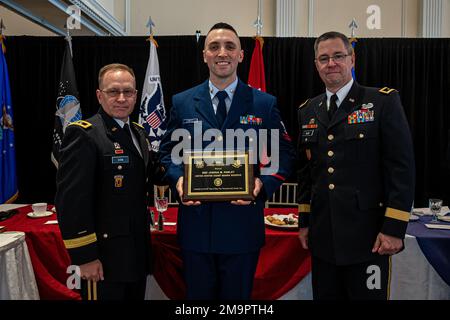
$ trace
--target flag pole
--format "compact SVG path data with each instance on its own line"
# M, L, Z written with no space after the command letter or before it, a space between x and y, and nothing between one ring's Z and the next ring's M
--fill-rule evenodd
M4 41L3 41L5 37L3 35L3 30L6 29L6 28L3 22L3 19L0 19L0 41L3 52L4 54L6 51L6 46L4 45Z
M261 4L261 0L258 0L257 14L257 18L254 23L254 27L256 27L256 36L259 37L261 36L262 29L263 25L261 15L261 9L262 11Z
M265 79L264 62L262 51L264 41L262 35L261 37L263 23L262 21L261 14L262 8L261 4L261 0L258 0L257 17L256 21L254 23L255 28L256 26L255 46L253 50L250 66L248 81L248 83L251 87L255 88L264 92L266 91Z
M152 41L155 45L157 49L158 47L158 45L156 41L153 36L154 35L153 31L153 27L155 27L155 25L150 15L147 23L146 26L148 29L149 27L149 38L147 38L147 41Z
M351 30L351 39L356 39L355 36L355 31L358 27L357 23L356 22L355 18L353 18L349 26L348 26Z
M72 38L70 34L70 30L67 25L66 23L64 26L64 27L66 30L66 35L65 40L68 41L70 52L71 57L73 58L72 44L71 39L72 41Z
M150 16L146 26L149 28L150 36L145 40L150 41L149 58L145 75L141 98L141 102L139 110L139 124L143 126L147 133L152 151L158 152L159 148L159 144L162 137L166 130L166 114L164 104L163 92L162 87L159 69L159 63L157 53L158 44L153 37L153 28L155 25Z
M355 18L353 18L349 26L349 27L351 30L351 36L349 40L354 50L357 40L357 39L355 36L355 31L358 27ZM352 69L352 75L353 79L356 79L355 68L354 66Z
M64 52L63 54L57 95L56 100L56 105L53 135L53 144L51 156L51 160L54 164L56 168L58 168L60 155L60 150L65 132L67 126L71 123L82 119L82 114L80 104L79 95L76 83L75 72L72 59L73 55L70 31L67 25L64 25L66 32L65 40L68 42L64 44Z

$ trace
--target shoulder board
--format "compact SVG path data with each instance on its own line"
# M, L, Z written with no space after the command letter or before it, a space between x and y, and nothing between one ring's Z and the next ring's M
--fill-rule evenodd
M299 109L305 106L306 106L310 99L308 99L304 102L298 107Z
M389 87L385 87L378 90L380 91L378 92L388 95L393 92L397 91L396 89L388 88Z
M82 127L84 129L86 129L92 126L92 124L84 120L80 120L73 122L68 125L74 125Z
M143 129L145 129L141 124L134 122L132 122L134 125Z

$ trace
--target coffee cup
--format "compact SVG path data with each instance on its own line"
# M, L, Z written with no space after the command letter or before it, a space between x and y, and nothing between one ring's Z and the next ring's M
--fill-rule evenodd
M33 212L37 215L41 215L46 213L47 209L47 203L34 203L33 205L32 203L32 208Z

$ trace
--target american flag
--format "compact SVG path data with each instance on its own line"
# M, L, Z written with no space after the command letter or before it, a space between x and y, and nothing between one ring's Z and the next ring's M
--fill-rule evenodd
M157 109L152 112L146 117L146 121L150 126L153 129L157 129L160 125L162 121L163 117L162 113L158 110L160 109Z
M142 93L139 119L139 123L142 124L148 134L152 150L158 152L161 139L166 130L167 125L161 81L159 71L159 65L156 47L156 42L151 36L150 47L150 53Z

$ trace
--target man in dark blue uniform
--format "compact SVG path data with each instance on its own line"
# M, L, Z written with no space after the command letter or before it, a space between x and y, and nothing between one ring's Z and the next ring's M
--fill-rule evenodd
M224 23L218 23L211 28L206 38L203 52L204 60L210 71L210 78L202 84L174 96L172 106L168 129L161 143L160 152L162 161L166 168L167 178L172 188L181 198L183 194L183 164L175 161L179 154L177 134L184 132L189 135L184 152L192 150L198 146L204 150L211 142L211 138L206 138L207 132L216 132L214 143L224 146L216 151L237 149L233 139L227 139L229 132L236 133L238 138L251 132L256 133L256 137L247 136L245 149L249 150L249 145L258 145L258 135L266 130L269 141L266 152L270 153L272 171L267 168L262 168L260 173L261 158L253 165L255 173L254 190L255 201L237 200L214 202L186 201L180 204L178 215L178 239L182 250L184 274L188 299L247 299L251 297L252 286L260 249L264 243L265 231L263 213L264 203L291 173L295 153L280 117L275 97L251 88L237 78L236 70L244 55L237 34L233 27ZM253 149L254 154L258 154L258 149Z
M162 174L156 174L157 167L144 128L136 123L130 123L129 116L133 110L136 100L135 78L133 70L122 64L111 64L102 68L99 73L99 88L96 93L101 107L98 113L85 121L81 120L68 126L62 143L60 163L57 174L57 191L55 201L59 224L64 242L73 264L79 266L82 280L82 299L144 299L145 293L146 277L150 271L150 240L149 217L147 211L148 193L151 189L150 180L156 179Z
M336 32L327 32L315 41L315 61L318 72L326 87L326 92L304 103L298 110L298 120L300 131L298 147L299 167L298 181L299 185L298 198L300 217L300 227L299 236L303 247L311 249L313 294L315 299L387 299L389 294L390 256L402 250L404 237L414 197L415 171L413 149L410 133L398 93L393 89L386 88L378 89L361 86L353 80L351 71L355 61L353 49L346 36Z

